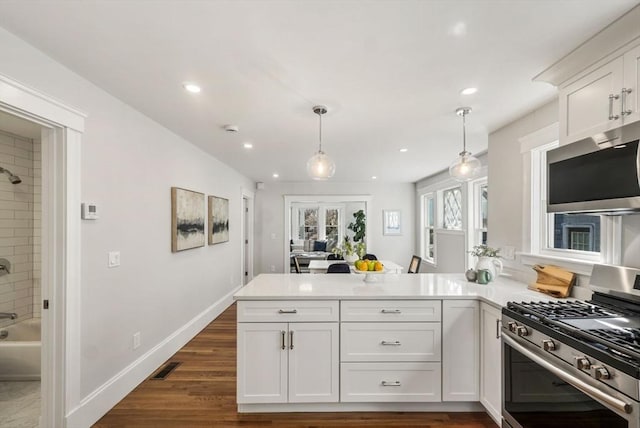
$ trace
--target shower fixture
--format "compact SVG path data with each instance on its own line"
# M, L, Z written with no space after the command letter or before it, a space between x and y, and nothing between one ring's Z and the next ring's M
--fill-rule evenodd
M4 168L0 167L0 173L4 173L8 175L9 181L13 184L18 184L22 182L21 178L16 175L15 175L10 171Z

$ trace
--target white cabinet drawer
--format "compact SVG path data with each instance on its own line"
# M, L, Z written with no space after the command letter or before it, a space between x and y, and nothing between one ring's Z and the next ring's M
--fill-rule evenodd
M440 361L441 353L441 323L341 323L341 361Z
M246 301L242 300L237 302L237 322L244 322L337 322L339 319L339 305L338 301L297 301L293 300L287 301Z
M341 301L341 321L362 321L407 322L411 321L438 322L441 320L441 301L437 300L365 300L361 301Z
M341 363L341 402L436 402L441 401L441 369L439 363Z

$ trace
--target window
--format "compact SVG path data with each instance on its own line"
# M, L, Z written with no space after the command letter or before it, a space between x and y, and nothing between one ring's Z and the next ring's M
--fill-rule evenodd
M433 194L428 194L423 196L423 205L422 209L423 215L423 238L422 253L421 255L424 259L433 263L435 259L434 232L435 228L435 199Z
M341 240L344 233L343 208L332 206L303 206L299 205L297 206L292 206L292 221L293 239L308 242L307 247L301 248L307 251L312 251L314 241L327 241L326 251L330 252Z
M620 222L619 217L582 214L546 213L546 155L548 151L558 146L558 141L534 147L531 151L531 253L539 255L581 260L598 263L615 263L616 251L606 243L620 242Z
M460 187L444 190L442 194L443 198L443 228L453 230L462 230L462 193Z

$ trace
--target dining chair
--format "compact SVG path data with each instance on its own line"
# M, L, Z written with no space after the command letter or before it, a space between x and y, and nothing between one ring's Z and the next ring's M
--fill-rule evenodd
M364 255L363 260L378 260L376 256L373 254L365 254L365 257Z
M418 273L419 271L420 266L422 258L416 255L413 255L411 259L407 273Z
M336 263L329 265L327 269L327 273L350 273L350 268L348 264L346 263Z
M297 274L300 274L301 272L300 264L299 263L298 258L294 256L293 258L292 256L294 263L294 267Z

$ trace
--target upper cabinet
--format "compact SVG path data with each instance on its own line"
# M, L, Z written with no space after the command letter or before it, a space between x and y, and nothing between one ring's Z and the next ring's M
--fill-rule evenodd
M561 87L559 95L560 115L560 144L566 144L572 142L614 129L628 123L640 120L640 112L638 108L638 92L640 77L639 69L640 59L640 45L626 53L600 66L594 70L578 76L577 80L573 80Z
M594 136L596 141L612 138L615 132L608 133L630 123L640 121L639 94L640 86L640 5L635 7L534 78L534 81L545 81L559 88L559 136L560 144L566 144Z

